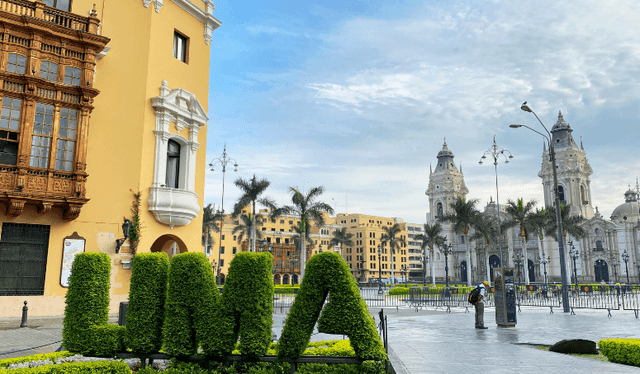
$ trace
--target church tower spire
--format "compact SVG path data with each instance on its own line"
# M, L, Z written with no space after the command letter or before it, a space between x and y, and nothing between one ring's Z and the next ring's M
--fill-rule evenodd
M594 173L588 162L582 143L578 147L571 134L573 130L564 119L561 111L559 111L557 121L551 129L552 137L551 141L556 155L558 182L558 190L562 206L570 205L570 215L581 216L588 220L594 216L590 187L590 175ZM553 172L550 159L544 149L541 169L538 175L543 181L545 201L545 206L553 206L554 201L553 180Z
M429 204L431 216L431 220L443 215L450 213L450 204L454 202L457 198L465 198L468 192L468 190L465 184L462 172L458 170L454 162L454 156L444 141L442 149L437 156L437 167L430 173L428 189L424 193L429 196Z

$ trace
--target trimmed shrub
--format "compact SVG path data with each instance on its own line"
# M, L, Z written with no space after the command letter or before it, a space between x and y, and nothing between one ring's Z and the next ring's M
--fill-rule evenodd
M65 363L58 365L48 365L31 368L13 369L5 371L9 374L77 374L81 373L102 374L130 374L131 372L128 365L121 361L95 361L91 362L71 363Z
M219 295L211 265L203 253L184 253L173 256L169 267L167 296L165 304L165 317L163 327L163 340L165 353L172 356L181 356L195 354L200 343L207 337L213 335L216 324L213 318L217 305Z
M0 368L5 368L9 366L9 365L27 362L39 361L50 360L55 363L57 359L72 356L75 354L67 351L63 351L61 352L57 352L41 354L36 354L32 355L13 358L4 359L0 360Z
M266 252L259 253L245 252L239 252L231 262L224 291L220 299L215 320L217 330L202 343L202 348L206 355L219 356L226 356L231 354L240 335L240 340L238 348L241 354L253 361L265 354L270 344L272 336L273 312L273 298L274 288L272 278L272 270L273 258L271 254Z
M386 354L381 340L377 332L375 323L368 311L366 303L361 297L356 281L347 264L338 253L325 252L312 256L307 263L306 272L296 299L289 312L278 346L278 357L282 359L294 359L299 357L303 352L308 344L316 321L318 322L318 331L330 334L343 334L348 336L357 357L366 360L386 360ZM328 295L329 301L326 306L322 308Z
M605 339L598 342L601 353L611 362L612 362L636 366L640 366L640 339Z
M400 286L390 289L388 293L390 295L408 295L409 293L409 288L408 288Z
M92 326L85 332L87 340L91 342L84 351L83 355L87 356L104 357L110 357L119 352L124 351L125 347L124 342L126 328L122 326L111 324L104 324L106 325Z
M129 304L126 319L126 346L136 353L147 353L158 352L162 346L162 330L164 319L164 309L167 290L167 280L169 269L169 259L166 253L162 252L142 253L136 255L133 260L131 282L129 296Z
M108 316L110 281L111 259L106 253L87 252L76 255L72 267L66 299L65 316L63 322L63 345L68 351L83 354L91 352L94 347L94 341L88 338L87 332L91 327L104 325L108 324Z

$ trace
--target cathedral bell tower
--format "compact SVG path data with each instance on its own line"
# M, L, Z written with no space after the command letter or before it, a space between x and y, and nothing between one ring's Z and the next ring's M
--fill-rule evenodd
M449 150L445 141L442 149L437 156L438 162L434 171L430 170L428 189L424 193L429 196L429 204L431 215L430 222L441 216L451 212L450 204L455 202L456 199L466 197L468 190L464 182L463 174L461 168L460 170L455 166L453 153Z
M590 175L594 173L588 162L582 142L578 147L571 134L573 130L566 121L565 123L561 110L558 115L558 119L551 130L552 137L551 141L555 150L557 166L558 189L561 205L570 205L570 215L579 216L589 219L594 216L590 187ZM542 165L538 175L542 180L544 190L545 206L554 206L553 177L549 152L545 145L543 150Z

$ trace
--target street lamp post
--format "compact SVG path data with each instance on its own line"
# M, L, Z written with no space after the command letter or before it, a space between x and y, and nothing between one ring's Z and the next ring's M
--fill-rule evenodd
M481 166L487 155L492 157L494 162L495 177L496 185L496 199L497 209L496 213L497 217L497 239L499 248L500 256L500 260L502 263L503 256L500 237L501 237L500 228L500 209L499 200L498 177L498 173L497 169L498 163L500 156L504 157L505 161L505 164L509 163L509 159L513 159L513 155L508 150L504 149L499 149L496 142L494 134L493 145L484 153L479 162Z
M429 260L427 255L426 254L426 249L424 249L422 254L423 272L423 287L427 286L426 285L426 265L428 261Z
M625 263L625 267L627 279L627 284L630 284L628 268L629 255L627 252L626 248L625 248L622 255L622 258Z
M640 262L634 262L634 264L637 269L638 284L640 285Z
M364 268L365 264L364 255L360 255L360 266L361 278L360 282L363 283L365 282L365 275Z
M224 218L224 196L225 176L227 164L231 161L234 167L234 172L237 172L238 165L236 161L228 156L226 150L226 145L225 143L222 156L211 161L209 165L211 167L210 171L215 171L216 165L221 165L222 169L223 176L222 183L221 209L219 214L220 218L220 223L218 261L216 262L220 263L221 250L222 242L222 237ZM220 268L218 268L216 275L216 283L220 286Z
M379 267L378 265L379 271L379 287L378 294L383 294L384 292L382 288L381 273L381 246L382 245L378 244L378 257Z
M550 261L550 256L545 257L545 254L543 250L542 254L542 258L541 263L543 264L544 274L544 279L545 287L547 284L547 275L546 266Z
M570 256L573 261L574 273L574 281L575 287L577 290L578 286L577 269L576 265L576 261L579 257L579 252L574 246L572 241L569 241L570 249Z
M559 196L555 150L553 143L551 141L552 137L550 133L541 121L535 112L532 111L525 101L521 106L521 110L532 113L543 127L547 134L546 135L531 128L525 125L511 124L510 127L513 128L525 127L532 131L537 133L547 140L549 147L550 158L554 184L553 189L555 197L556 217L557 235L560 265L562 285L562 297L563 311L567 314L570 310L567 279L566 259L563 238L563 232L561 214L561 208Z
M513 256L513 260L517 267L518 275L518 283L520 286L521 282L521 277L520 266L522 263L522 257L521 253L514 253Z
M407 287L407 270L406 265L402 265L401 268L401 269L404 274L404 279L405 287Z
M615 261L612 263L612 265L614 269L614 278L616 283L618 283L617 266L619 265L615 262L617 260L613 260Z
M448 257L453 251L453 246L454 245L450 244L447 245L447 239L445 236L444 240L444 244L440 249L440 251L444 254L445 258L445 279L446 289L450 288L449 287L448 264Z

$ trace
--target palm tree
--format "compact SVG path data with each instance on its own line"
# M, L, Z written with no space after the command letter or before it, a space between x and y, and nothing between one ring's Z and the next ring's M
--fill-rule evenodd
M491 281L491 271L489 257L489 252L491 245L495 243L498 237L496 217L492 214L479 213L480 219L474 227L474 232L469 239L474 240L482 240L485 247L486 280Z
M390 259L391 257L391 284L395 286L394 269L393 256L395 253L395 249L399 249L401 244L406 245L406 239L399 237L395 235L400 233L402 229L400 225L397 223L390 227L388 226L382 226L384 232L380 238L382 245L388 244L391 254Z
M561 205L560 213L561 217L562 225L563 244L565 249L567 248L566 241L567 234L574 238L579 239L586 236L586 230L581 226L585 219L581 216L570 216L570 204L566 206ZM546 233L547 236L552 236L557 242L557 224L555 207L548 207L548 214L549 218ZM565 259L568 263L570 256L565 255ZM566 269L570 269L569 265L565 263ZM566 279L567 284L570 283L570 279ZM565 254L569 254L568 251L565 250ZM569 272L566 272L569 277Z
M510 217L504 224L504 228L509 228L519 226L520 229L519 234L521 238L521 247L524 258L524 271L525 283L529 285L528 264L528 257L526 247L527 242L531 228L529 220L529 216L533 213L533 209L536 204L536 200L531 200L525 204L522 198L519 198L517 202L509 199L506 206L505 211Z
M220 211L216 212L214 204L208 204L203 210L202 240L202 243L205 248L205 252L207 252L208 248L213 245L215 241L211 235L211 232L220 232L220 227L219 223L223 217Z
M550 217L549 218L548 212L543 209L537 209L533 212L529 214L529 224L532 233L536 235L537 240L539 249L539 255L538 255L541 260L544 260L544 241L543 241Z
M475 207L477 203L477 199L472 199L467 201L463 198L458 198L455 202L450 204L453 212L442 216L438 219L445 222L449 222L453 225L452 229L454 232L463 234L466 247L467 257L469 261L467 265L467 285L471 287L471 253L468 238L469 230L476 225L479 219L479 212Z
M269 207L273 205L273 201L267 198L258 199L259 197L267 188L271 183L265 179L257 180L255 174L250 180L246 180L239 178L233 183L244 192L234 206L233 216L234 218L241 214L243 208L251 204L251 211L248 217L251 221L255 221L256 209L256 202ZM256 239L255 226L252 233L249 251L255 252Z
M304 275L306 263L306 246L312 224L314 223L319 226L324 226L324 219L322 212L333 214L334 210L331 206L323 202L315 201L319 196L323 194L324 190L322 186L312 188L305 194L292 187L289 188L291 193L292 205L277 208L273 202L265 200L264 204L270 207L271 211L271 218L287 214L292 214L300 217L300 229L301 233L305 239L301 241L301 279L304 279Z
M242 214L240 217L240 223L236 225L232 231L232 234L237 234L237 241L240 245L245 239L249 239L253 234L258 239L262 238L262 232L255 230L255 225L260 226L262 222L260 213L256 217L252 217L255 219L251 219L248 215ZM250 250L249 245L248 248Z
M425 223L423 227L424 231L424 234L419 234L415 236L415 239L421 242L421 248L423 252L423 256L427 254L425 252L427 247L429 247L429 255L432 259L431 264L431 272L432 284L435 288L434 263L434 255L433 251L434 245L440 246L444 245L444 237L440 235L442 231L442 227L439 222L435 222L430 225ZM423 275L426 279L426 273L425 264L423 263Z
M306 250L312 249L316 246L314 242L309 235L311 234L309 225L306 225L305 230L306 232L304 236L302 234L301 222L299 221L297 225L293 226L294 234L292 238L296 251L301 251L301 245L303 237L307 238L306 239Z
M353 246L354 242L350 239L353 237L353 233L348 233L346 227L342 227L342 228L333 232L333 236L330 241L329 245L334 247L337 246L341 249L343 245L347 247Z

